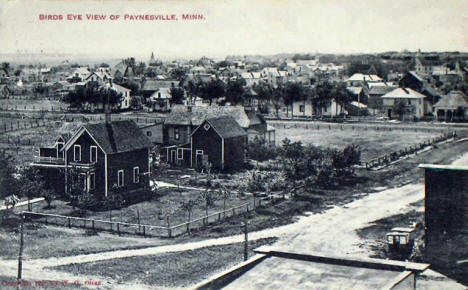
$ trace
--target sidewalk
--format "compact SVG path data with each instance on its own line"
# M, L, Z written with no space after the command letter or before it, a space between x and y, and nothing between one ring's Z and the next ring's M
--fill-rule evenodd
M33 204L44 200L44 198L42 197L39 198L31 199L30 203ZM24 206L28 204L28 202L27 200L25 201L20 202L15 205L15 208L22 206ZM0 211L5 210L7 206L3 205L1 206L0 207Z

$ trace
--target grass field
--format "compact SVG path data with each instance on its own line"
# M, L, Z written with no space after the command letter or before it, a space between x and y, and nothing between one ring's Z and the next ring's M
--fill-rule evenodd
M52 268L54 270L64 271L80 275L95 275L114 279L118 282L123 282L127 283L136 282L148 285L162 287L186 287L201 281L205 278L229 268L243 261L243 243L237 243L228 245L207 247L202 249L156 255L115 259L90 263L66 265ZM264 245L273 243L276 239L264 239L255 241L249 243L249 256L254 255L253 249Z
M290 129L276 128L276 141L277 145L281 145L281 141L286 138L295 141L300 141L304 144L311 144L316 146L327 147L343 148L349 145L359 145L362 150L362 160L367 160L391 153L433 138L440 135L440 133L434 132L424 132L404 131L392 130L394 131L356 130L341 130L337 129L325 130L319 130L299 128L288 128Z

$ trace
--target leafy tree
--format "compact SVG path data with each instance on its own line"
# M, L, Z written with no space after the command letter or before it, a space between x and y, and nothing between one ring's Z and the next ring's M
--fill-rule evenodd
M182 203L181 208L187 212L187 231L190 235L190 225L189 223L191 220L192 213L194 208L197 204L198 203L198 199L194 199L196 200L188 199L190 200L184 201Z
M141 75L145 74L146 68L146 64L143 62L139 62L137 66L135 68L135 72L137 75Z
M109 64L105 63L101 63L99 66L99 67L103 67L108 68L110 67Z
M0 199L4 198L15 193L17 188L16 183L17 181L14 176L16 172L16 169L14 165L14 158L3 150L0 150L0 165L1 163L0 170Z
M270 84L263 82L259 82L259 84L254 84L252 88L256 92L258 100L259 100L259 109L264 112L268 111L267 107L267 103L272 99L273 92L273 88ZM278 115L278 111L276 111L277 116ZM279 106L278 109L279 111Z
M276 149L274 146L269 146L265 140L266 139L255 137L253 140L249 142L247 149L247 153L248 157L254 160L262 162L263 161L272 159L276 158L277 154Z
M226 90L226 101L230 102L232 104L237 104L242 103L245 94L245 90L244 88L245 84L245 80L243 79L237 79L228 82Z
M20 174L21 176L19 180L19 186L21 195L27 197L28 201L28 210L31 211L31 207L30 200L34 197L38 197L45 186L45 182L42 176L37 168L31 167L27 167L22 170Z
M50 208L51 206L52 201L56 198L55 192L54 191L50 189L45 189L45 188L41 191L41 195L47 203L47 207Z
M392 109L395 114L399 116L400 120L403 120L406 112L406 108L405 104L401 101L396 101L392 107Z
M294 82L293 83L289 83L285 86L285 90L283 98L284 98L284 102L286 106L291 106L291 112L292 110L292 106L295 101L298 101L305 100L309 95L308 89L302 83ZM289 107L287 107L288 112L287 113L289 116Z
M210 81L206 83L202 83L200 87L200 95L204 100L208 100L210 105L211 105L213 100L220 98L224 96L226 92L226 88L225 84L222 80L216 79Z
M182 81L185 77L187 73L187 70L181 67L178 67L170 71L170 77L179 81Z
M183 99L184 101L185 94L183 89L179 87L172 87L170 90L171 97L170 102L172 104L183 104Z

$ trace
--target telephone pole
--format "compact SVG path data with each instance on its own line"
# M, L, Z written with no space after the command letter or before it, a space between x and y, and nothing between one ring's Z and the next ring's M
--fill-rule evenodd
M22 261L23 255L24 237L24 215L21 216L20 233L20 245L18 261L18 274L17 279L19 282L22 278Z
M244 261L247 261L248 257L248 222L246 221L241 225L243 226L244 236Z

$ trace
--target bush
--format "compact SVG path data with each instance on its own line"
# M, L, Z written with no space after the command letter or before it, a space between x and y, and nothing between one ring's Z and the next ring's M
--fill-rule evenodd
M278 153L275 146L267 144L266 141L255 136L254 140L250 141L247 148L247 152L248 158L261 162L272 159L275 159L278 155Z

